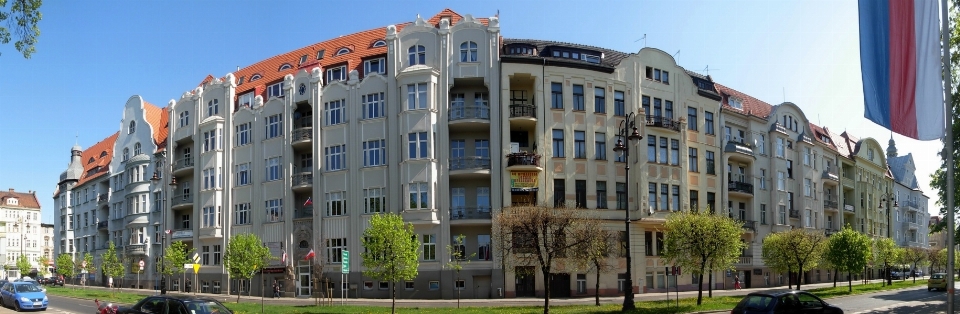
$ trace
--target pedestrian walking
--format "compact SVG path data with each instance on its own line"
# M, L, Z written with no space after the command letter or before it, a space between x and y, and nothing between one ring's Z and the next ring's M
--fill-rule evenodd
M738 275L735 275L734 278L734 288L735 290L739 290L743 288L741 288L740 279Z
M279 298L280 296L280 288L277 282L275 281L274 280L273 286L274 298Z

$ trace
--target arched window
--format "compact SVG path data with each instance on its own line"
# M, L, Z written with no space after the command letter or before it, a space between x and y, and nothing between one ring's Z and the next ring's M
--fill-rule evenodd
M132 155L136 156L141 154L141 145L138 141L134 146L134 154Z
M304 249L309 248L309 243L305 240L301 240L299 243L299 248L303 248Z
M90 159L89 157L88 164L89 164L93 163L95 161L93 157L91 157Z
M425 47L421 45L411 46L408 50L409 62L409 66L421 64L425 64Z
M471 41L467 41L460 45L460 62L478 62L478 48L476 43Z
M129 159L129 150L128 148L124 148L123 150L122 161L125 161Z
M292 66L288 63L284 63L283 66L282 64L278 70L279 71L280 71L292 68Z
M136 122L134 121L130 121L128 130L128 134L132 134L135 132L136 128Z
M336 56L338 56L349 53L352 51L348 48L344 47L345 48L341 48L337 51Z
M386 46L386 44L384 40L377 40L370 46L373 47L381 47Z
M107 152L106 151L102 151L100 155L100 157L104 157L107 156Z
M261 77L261 75L259 74L255 74L250 78L249 82L252 82L260 79Z

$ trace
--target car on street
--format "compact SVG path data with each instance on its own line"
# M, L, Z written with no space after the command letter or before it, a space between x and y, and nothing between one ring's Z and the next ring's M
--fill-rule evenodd
M947 275L944 273L935 273L930 276L928 283L928 291L939 290L947 290L947 278L946 280Z
M35 282L29 282L18 281L14 282L6 282L0 289L0 306L6 307L10 307L17 311L37 309L38 310L46 310L49 302L45 292Z
M233 312L226 308L222 303L210 298L185 295L179 295L167 294L146 297L130 307L117 307L114 313L122 314L170 313L173 314L181 313L190 314L232 314ZM100 303L100 313L104 313L103 307L110 306L105 303Z
M64 284L64 280L58 276L53 277L42 278L40 282L40 283L44 285L63 286Z
M774 290L776 291L758 292L752 292L745 296L730 313L733 314L768 314L791 313L811 313L834 314L842 314L843 310L838 307L831 305L812 294L806 291L790 290Z

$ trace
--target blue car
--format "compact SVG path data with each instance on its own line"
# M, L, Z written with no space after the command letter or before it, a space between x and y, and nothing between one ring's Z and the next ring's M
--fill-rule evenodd
M44 291L36 284L32 282L7 282L0 289L0 304L4 307L12 307L15 311L30 310L39 310L44 311L47 309L49 301Z

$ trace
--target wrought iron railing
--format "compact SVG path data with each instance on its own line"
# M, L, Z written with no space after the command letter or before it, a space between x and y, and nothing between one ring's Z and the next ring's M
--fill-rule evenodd
M745 222L744 220L742 225L744 229L750 229L754 231L758 230L757 229L757 221L747 220Z
M178 194L174 195L173 199L171 200L172 206L176 206L178 205L191 203L193 202L193 198L191 194L189 193L184 193L182 194Z
M292 137L292 141L295 142L311 140L312 138L312 127L303 127L299 128L293 130L291 135Z
M536 118L536 105L518 104L514 104L509 106L510 114L510 118L525 117Z
M303 172L292 175L291 179L291 186L303 186L312 185L313 179L313 172Z
M540 167L540 163L541 155L539 155L528 153L513 153L507 155L507 166L516 166L520 165Z
M491 219L490 207L455 207L450 209L450 220L471 219Z
M491 165L491 161L489 157L473 156L467 156L463 157L455 157L451 158L449 162L450 170L471 170L486 169L490 169Z
M800 218L800 211L795 209L791 209L790 211L789 209L789 217L792 218Z
M173 165L173 169L174 171L185 168L192 167L194 166L193 158L191 157L185 157L175 161Z
M724 152L734 152L752 156L754 155L753 149L753 145L737 141L727 141L724 148Z
M101 193L103 194L99 194L97 198L98 199L98 203L102 203L110 201L109 200L109 194L107 193Z
M646 119L646 126L666 128L671 129L675 131L680 131L680 123L676 120L669 118L661 116L657 116L647 115L645 121Z
M728 184L728 191L739 192L744 193L753 194L753 185L745 182L733 181L729 181Z
M104 229L108 227L108 221L101 221L97 223L97 228L100 229Z
M824 202L824 207L827 208L838 209L838 202L835 200L825 199Z
M855 206L850 204L845 204L843 205L844 211L852 212L855 212Z
M295 209L294 218L313 218L313 205L309 205L305 206L302 206Z
M449 109L449 120L453 121L465 119L477 119L490 120L490 110L489 106L468 106L464 105L462 106L451 106Z

